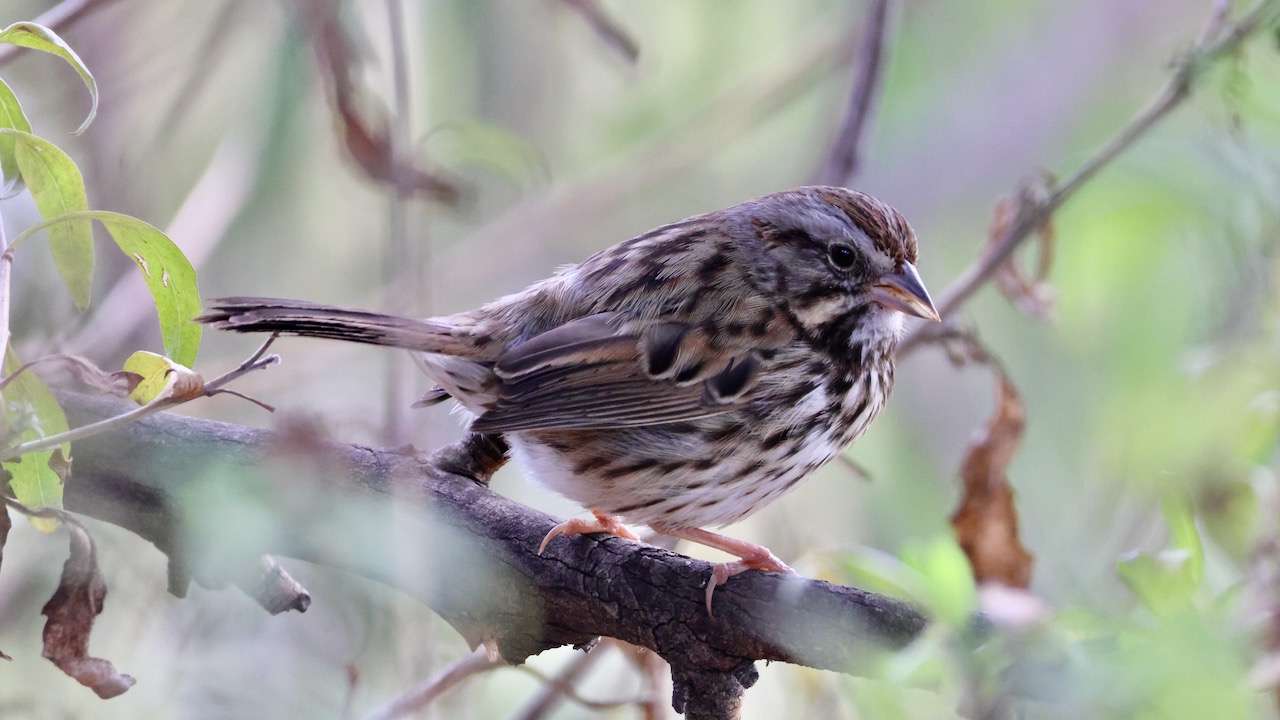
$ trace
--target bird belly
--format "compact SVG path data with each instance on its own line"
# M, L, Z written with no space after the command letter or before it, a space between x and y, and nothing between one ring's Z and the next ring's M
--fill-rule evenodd
M658 426L612 430L534 431L508 434L515 460L534 481L588 508L619 516L626 522L641 525L657 523L690 528L720 527L743 519L797 485L833 457L841 447L823 432L818 437L796 438L793 445L779 446L774 453L762 453L749 448L759 441L744 422L735 434L744 437L725 444L710 440L705 432L685 427Z
M516 460L533 480L591 509L619 516L628 523L646 525L655 523L690 528L720 527L745 518L786 493L827 463L860 435L883 406L892 381L890 376L872 372L845 378L832 376L816 382L787 380L796 374L774 376L758 400L739 410L690 421L627 428L535 430L507 433Z

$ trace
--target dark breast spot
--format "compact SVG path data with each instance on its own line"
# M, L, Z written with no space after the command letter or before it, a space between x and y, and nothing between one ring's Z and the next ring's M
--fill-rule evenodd
M840 373L829 380L827 387L829 394L841 398L849 392L853 385L853 378L846 373Z
M634 512L638 510L650 508L664 501L665 498L655 498L644 502L612 509L614 514L623 514L623 515Z

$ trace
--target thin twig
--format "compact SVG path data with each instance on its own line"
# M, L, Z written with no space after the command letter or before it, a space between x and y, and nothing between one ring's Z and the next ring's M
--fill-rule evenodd
M1034 235L1053 213L1098 172L1151 130L1158 123L1191 95L1195 82L1216 59L1232 53L1247 39L1262 28L1267 20L1280 9L1280 0L1261 0L1238 21L1215 33L1207 31L1201 34L1199 42L1178 63L1171 78L1149 105L1041 202L1024 204L1006 232L945 291L936 305L941 315L946 318L983 286L1023 242ZM918 348L921 343L934 339L938 326L918 326L905 337L898 350L898 355L903 356ZM1224 26L1218 5L1210 19L1208 30Z
M491 657L487 648L482 644L473 651L408 691L370 713L365 720L393 720L409 716L421 710L446 691L472 676L506 664L500 657Z
M554 710L564 696L564 688L569 688L600 660L607 655L600 651L604 648L596 648L593 652L576 654L573 659L560 669L553 682L544 683L542 689L518 712L509 720L541 720Z
M56 520L72 525L88 533L87 528L73 515L59 508L50 507L32 508L25 505L14 498L4 495L0 495L4 505L29 518L38 518Z
M398 155L393 151L386 109L370 100L357 81L356 53L346 27L339 18L336 5L328 0L307 0L298 3L304 25L314 47L328 100L333 110L344 150L367 177L381 183L397 183L411 189L415 195L449 205L458 204L464 189L457 180L436 169L428 170L423 162L409 154ZM398 182L393 177L393 172L402 174Z
M263 356L266 350L279 335L273 333L253 354L236 368L204 384L201 392L187 396L161 396L146 404L128 412L60 433L13 446L0 452L0 460L8 460L29 453L45 450L123 427L157 411L178 405L199 397L207 397L225 392L249 400L267 409L271 408L240 393L224 389L226 385L247 373L277 364L281 359L276 355Z
M13 250L8 244L4 226L3 215L0 213L0 366L3 366L3 357L7 353L10 333L10 294L12 270L14 255Z
M407 156L410 143L411 124L407 51L404 38L405 28L403 0L386 0L393 89L392 108L388 132L388 141L392 158L388 199L388 232L382 265L383 285L385 289L384 305L390 313L405 314L412 310L409 301L418 286L416 254L409 240L409 201L413 193L405 164L398 159ZM401 352L386 355L382 439L387 444L397 446L406 442L408 420L406 394L409 378L408 357Z
M633 64L637 61L639 53L638 43L612 18L603 10L595 0L561 0L562 3L579 14L599 37L610 47L617 51L627 62Z
M647 697L639 697L616 700L592 700L581 696L571 684L563 681L560 677L548 675L527 665L520 665L513 669L526 673L557 689L564 697L588 709L597 710L603 710L629 706L641 706L647 701Z
M873 0L870 6L861 44L855 62L855 76L842 124L827 159L816 178L816 184L850 186L860 168L863 147L871 125L873 107L881 84L892 0Z

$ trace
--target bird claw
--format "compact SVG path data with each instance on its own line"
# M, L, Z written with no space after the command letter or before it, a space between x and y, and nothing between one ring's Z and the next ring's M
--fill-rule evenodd
M784 563L766 548L756 546L757 551L737 561L716 564L713 568L707 584L705 599L708 615L714 617L712 609L712 600L715 589L726 582L729 578L748 570L757 570L796 575L796 571Z
M592 511L593 518L572 518L561 523L552 528L540 543L537 554L541 555L552 540L561 535L568 537L585 534L603 533L638 542L640 538L620 521L617 517L596 511Z

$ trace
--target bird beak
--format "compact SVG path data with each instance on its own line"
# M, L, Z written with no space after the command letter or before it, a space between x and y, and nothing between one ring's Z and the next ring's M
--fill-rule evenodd
M872 286L872 297L874 301L887 308L935 322L942 320L914 266L908 262L904 262L898 271L884 275Z

